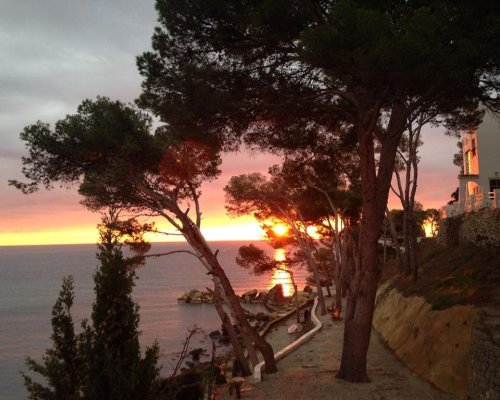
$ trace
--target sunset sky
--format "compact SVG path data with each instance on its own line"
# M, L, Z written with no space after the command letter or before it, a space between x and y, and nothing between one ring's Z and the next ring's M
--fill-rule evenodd
M25 151L19 135L23 127L39 120L52 123L70 113L74 113L78 104L84 99L101 95L131 103L139 95L141 79L135 65L135 57L150 48L150 39L156 19L153 0L104 2L90 1L32 1L0 0L0 166L0 245L50 244L61 243L94 243L97 239L95 227L100 217L87 211L80 204L75 188L43 191L27 197L6 184L8 179L21 179L21 158ZM251 218L231 219L225 215L223 188L232 175L253 172L265 172L269 166L277 161L276 157L243 151L226 155L223 160L222 175L217 181L204 185L202 199L204 232L208 240L258 239L260 234L257 224ZM442 129L428 129L424 132L417 199L426 207L439 207L446 203L457 186L458 168L452 165L452 156L456 149L456 139L445 136ZM391 198L390 207L398 208L398 204Z

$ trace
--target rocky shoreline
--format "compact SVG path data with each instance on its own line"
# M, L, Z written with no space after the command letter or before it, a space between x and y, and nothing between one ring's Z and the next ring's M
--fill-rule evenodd
M239 296L237 296L242 303L253 304L261 304L268 306L281 308L283 305L291 303L295 300L295 295L288 298L283 295L283 290L282 285L278 284L269 290L264 290L260 291L256 289L246 291ZM185 292L177 299L178 303L197 304L213 304L213 290L207 287L206 290L193 289ZM298 291L299 302L302 303L309 300L313 297L312 292L312 288L306 286L303 291Z
M261 330L270 322L282 317L284 314L288 313L296 308L296 304L295 295L287 298L283 294L283 290L282 285L278 284L269 290L264 290L260 291L256 289L246 291L238 297L241 303L246 304L260 304L264 306L268 312L261 312L255 313L245 310L246 317L249 321L256 329ZM178 303L191 304L213 304L213 290L207 287L205 291L194 289L185 292L182 296L177 299ZM313 292L311 287L307 286L303 290L298 292L299 306L301 306L313 299Z

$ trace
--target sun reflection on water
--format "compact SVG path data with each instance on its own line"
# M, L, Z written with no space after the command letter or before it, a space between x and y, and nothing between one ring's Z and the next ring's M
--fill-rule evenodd
M290 276L286 271L280 270L274 270L269 286L269 289L273 287L277 284L281 284L283 288L283 292L284 296L288 297L292 296L293 292L293 287L292 282ZM279 262L286 261L286 253L284 249L276 249L274 255L274 260ZM286 264L281 264L281 268L287 269Z

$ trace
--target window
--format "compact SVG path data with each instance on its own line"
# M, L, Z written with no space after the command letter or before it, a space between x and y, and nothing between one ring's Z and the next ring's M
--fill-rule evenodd
M467 151L465 155L465 174L470 174L472 173L471 156L471 151Z
M476 143L475 139L472 139L472 143L471 148L472 156L475 156L476 154Z
M496 189L500 189L500 179L491 179L490 182L490 192L494 191Z

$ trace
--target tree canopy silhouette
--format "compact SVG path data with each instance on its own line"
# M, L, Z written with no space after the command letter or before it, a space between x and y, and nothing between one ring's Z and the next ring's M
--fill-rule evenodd
M29 151L29 156L23 158L23 173L29 179L28 183L15 181L9 182L26 193L30 193L42 186L50 189L55 183L77 184L79 192L83 197L82 203L90 209L97 210L108 207L126 210L137 214L163 217L183 236L194 250L188 252L198 259L213 279L219 301L227 303L236 323L239 327L254 365L258 363L254 345L263 354L268 374L277 370L272 347L251 327L228 279L217 258L217 253L212 250L201 233L200 184L218 176L220 159L217 149L212 146L192 141L180 141L167 125L162 125L151 134L151 120L148 115L134 107L102 97L94 101L86 100L79 106L76 114L70 115L56 123L53 131L47 124L40 122L25 128L21 135ZM221 312L221 319L227 320Z
M436 121L456 130L474 126L482 116L476 111L479 103L496 110L500 110L499 81L500 52L499 3L495 1L459 2L451 0L426 0L409 2L397 0L372 1L360 0L316 1L278 0L247 1L195 0L157 0L159 23L153 37L153 50L138 57L139 69L144 78L139 104L171 124L179 134L229 148L237 146L241 138L260 147L289 151L306 146L323 135L341 136L358 143L358 149L363 205L360 238L359 264L348 295L343 353L338 376L353 381L367 381L366 362L379 270L376 259L377 243L381 231L398 144L408 121L414 114L424 112L434 115Z

